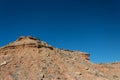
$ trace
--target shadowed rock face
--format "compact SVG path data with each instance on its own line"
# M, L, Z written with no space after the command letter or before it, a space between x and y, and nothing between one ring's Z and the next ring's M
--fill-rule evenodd
M64 50L56 48L36 38L29 36L23 36L19 38L16 41L9 44L4 47L0 48L0 80L119 80L120 76L119 77L120 72L120 68L118 63L116 64L104 64L98 65L94 64L89 61L90 57L90 55L86 53L82 52L68 50ZM117 70L118 73L113 74ZM111 71L113 72L111 75L110 72Z

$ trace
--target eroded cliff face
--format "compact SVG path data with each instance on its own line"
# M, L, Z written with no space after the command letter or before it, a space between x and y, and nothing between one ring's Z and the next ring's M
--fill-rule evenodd
M68 50L64 50L56 48L43 41L40 41L39 39L29 36L24 37L26 36L21 36L23 37L19 37L15 42L11 43L4 47L2 48L7 49L15 49L20 47L27 48L37 48L38 49L43 48L50 49L51 50L60 52L65 54L66 53L70 55L72 54L76 54L81 58L88 60L90 59L90 54L83 52Z
M109 78L101 68L104 65L98 65L94 64L89 61L90 57L90 55L86 53L82 52L67 50L62 50L54 47L50 45L45 42L39 40L39 39L29 36L25 37L23 36L16 40L16 41L9 44L4 47L0 48L0 80L113 80L113 79L114 78ZM118 80L119 76L116 74L117 78L115 79L114 80ZM105 67L104 69L106 69Z

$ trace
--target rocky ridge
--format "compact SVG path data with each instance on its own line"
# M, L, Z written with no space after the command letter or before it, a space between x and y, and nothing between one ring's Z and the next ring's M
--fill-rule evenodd
M45 42L33 37L29 36L23 36L19 38L16 41L9 44L5 46L0 48L0 80L120 80L120 65L119 63L109 64L95 64L89 61L90 59L90 54L83 52L68 50L59 49L52 46ZM110 72L112 71L113 73Z

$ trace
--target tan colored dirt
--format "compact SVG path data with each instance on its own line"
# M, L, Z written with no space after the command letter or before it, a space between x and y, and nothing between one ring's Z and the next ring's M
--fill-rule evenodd
M89 61L91 55L83 52L74 51L70 50L64 50L53 47L45 42L39 40L39 39L29 36L25 37L23 36L16 40L16 41L9 44L4 47L1 47L0 50L0 80L120 80L120 63L102 64L95 64Z

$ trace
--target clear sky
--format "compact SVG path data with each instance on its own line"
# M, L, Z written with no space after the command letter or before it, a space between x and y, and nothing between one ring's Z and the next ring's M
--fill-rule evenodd
M37 37L38 37L42 40L46 41L50 44L56 47L61 48L69 49L73 50L77 50L90 53L91 55L91 61L95 62L96 63L103 62L107 63L109 62L120 61L120 1L118 0L0 0L0 46L2 46L7 44L12 41L16 40L17 37L23 35L31 35Z

